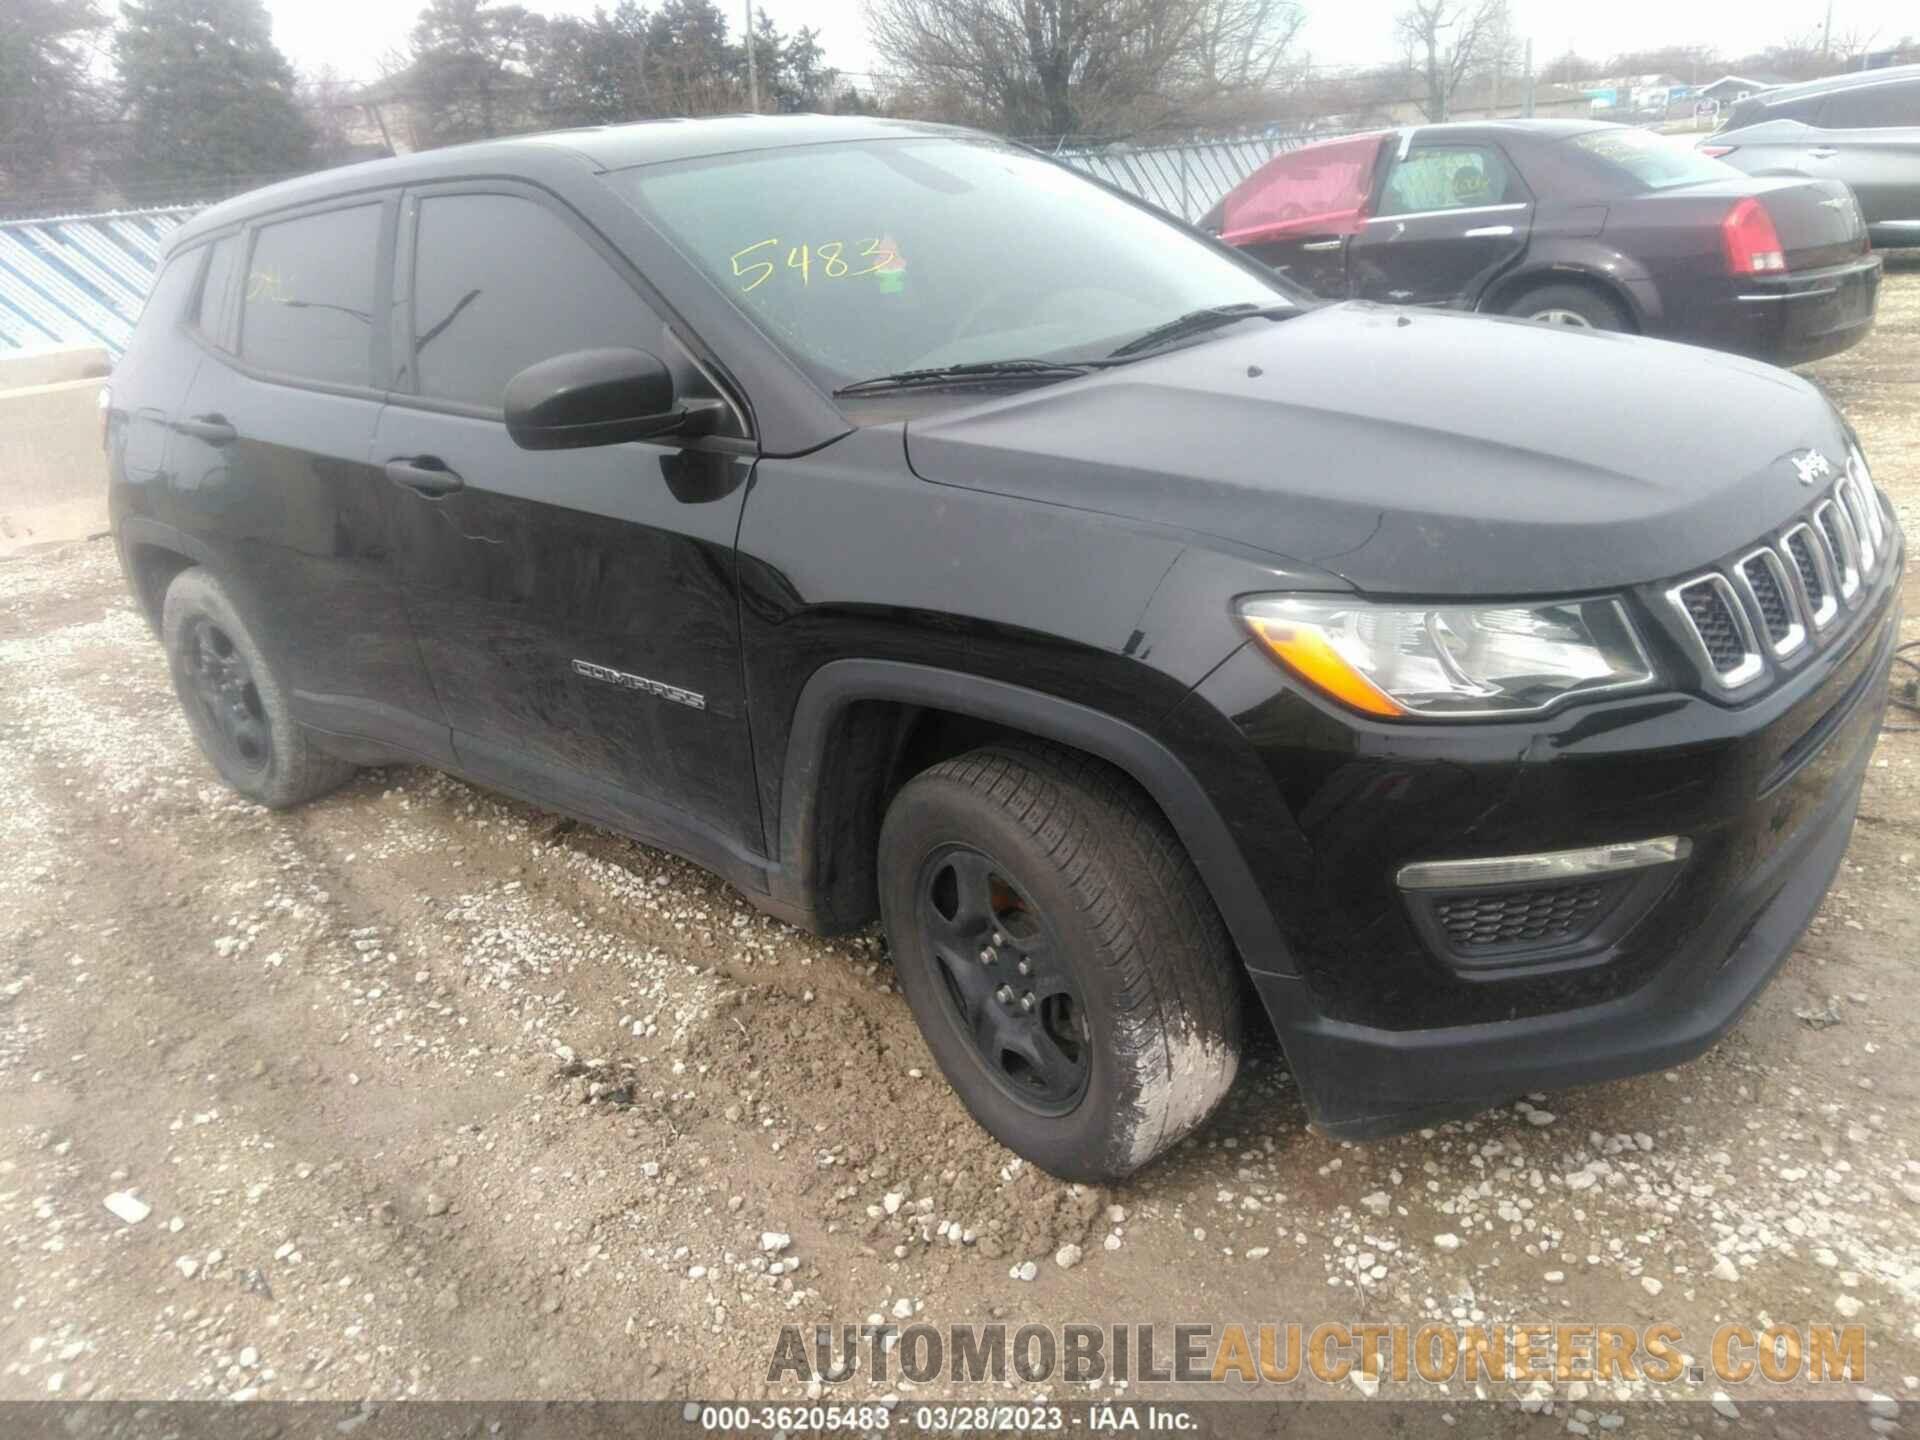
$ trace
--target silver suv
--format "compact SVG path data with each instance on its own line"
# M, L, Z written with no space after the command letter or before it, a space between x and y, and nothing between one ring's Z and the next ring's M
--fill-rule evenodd
M1876 248L1920 245L1920 64L1844 74L1766 91L1735 103L1724 128L1700 143L1700 149L1750 174L1838 178L1852 187Z

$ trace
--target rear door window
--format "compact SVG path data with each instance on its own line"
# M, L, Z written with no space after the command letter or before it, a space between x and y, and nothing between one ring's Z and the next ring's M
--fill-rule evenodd
M1484 207L1526 200L1524 190L1503 154L1490 146L1418 147L1396 162L1386 182L1378 214L1388 216Z
M498 412L509 380L526 366L576 350L611 347L661 351L663 323L602 254L555 212L528 198L505 194L429 195L420 201L413 273L413 389L420 395Z
M241 358L246 362L287 377L329 384L365 386L370 380L375 285L383 206L375 202L264 225L256 232L242 302Z
M1824 129L1864 129L1906 127L1920 127L1920 81L1891 81L1838 92L1828 97L1819 124Z
M206 340L224 349L231 347L231 328L234 294L234 271L241 250L242 236L230 235L215 242L212 246L192 326Z

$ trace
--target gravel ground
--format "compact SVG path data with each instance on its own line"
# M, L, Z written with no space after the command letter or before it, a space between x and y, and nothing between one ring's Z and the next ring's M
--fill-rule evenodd
M823 943L761 917L719 881L675 859L421 769L378 770L305 810L271 815L224 791L188 740L157 647L128 602L108 544L98 541L0 563L0 1330L0 1398L802 1397L764 1379L778 1324L911 1317L929 1322L1587 1320L1679 1324L1700 1343L1722 1321L1865 1324L1874 1404L1851 1392L1810 1425L1739 1393L1740 1422L1651 1402L1653 1387L1597 1387L1473 1414L1518 1432L1684 1433L1728 1424L1865 1436L1920 1411L1920 1039L1908 1028L1920 915L1920 735L1883 738L1844 872L1798 953L1733 1036L1685 1070L1528 1101L1470 1122L1360 1147L1313 1136L1277 1054L1259 1052L1221 1115L1169 1160L1114 1192L1064 1185L1032 1170L977 1131L936 1075L874 935ZM1894 263L1871 341L1810 371L1854 419L1911 535L1920 535L1920 256ZM857 1376L835 1398L943 1393ZM1920 597L1908 584L1908 636L1920 635Z

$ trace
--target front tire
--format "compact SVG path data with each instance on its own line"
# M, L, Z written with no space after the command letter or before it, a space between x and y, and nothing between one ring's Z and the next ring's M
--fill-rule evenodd
M163 600L161 634L177 696L199 747L229 786L270 809L292 806L336 788L354 773L355 766L320 752L290 714L284 688L223 584L201 567L183 569L170 584Z
M1133 1173L1197 1127L1227 1094L1238 1068L1241 1028L1239 983L1225 927L1193 864L1160 814L1130 781L1095 759L1052 747L995 747L937 764L905 785L888 810L880 840L879 897L900 984L942 1071L978 1122L1006 1146L1062 1179L1106 1183Z
M1529 290L1508 304L1502 313L1543 323L1614 332L1625 332L1633 328L1628 315L1616 302L1583 285L1553 284Z

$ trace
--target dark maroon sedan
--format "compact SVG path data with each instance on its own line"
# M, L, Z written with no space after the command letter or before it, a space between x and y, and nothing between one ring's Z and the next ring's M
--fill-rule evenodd
M1201 224L1320 296L1468 309L1603 330L1630 331L1706 345L1788 365L1834 353L1863 339L1873 323L1881 270L1854 197L1839 181L1750 176L1668 139L1625 126L1573 121L1501 121L1428 126L1321 141L1277 156L1226 196Z

